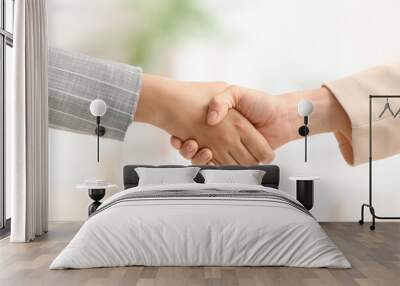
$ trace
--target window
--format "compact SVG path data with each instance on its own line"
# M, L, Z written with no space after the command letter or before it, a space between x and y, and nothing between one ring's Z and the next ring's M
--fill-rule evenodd
M6 191L5 184L5 138L5 113L6 97L11 91L12 54L13 38L14 4L14 0L0 0L0 57L1 61L0 72L0 236L9 231L10 221L10 194Z

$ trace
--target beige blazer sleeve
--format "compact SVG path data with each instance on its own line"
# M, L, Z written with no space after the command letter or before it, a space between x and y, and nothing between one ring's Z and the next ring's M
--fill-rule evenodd
M325 84L336 97L346 112L351 122L352 132L351 141L345 139L336 133L340 148L347 162L352 165L356 165L368 162L369 134L369 95L400 95L400 64L391 64L372 68L354 75L350 76ZM395 119L388 111L380 119L379 116L385 107L386 99L373 99L372 123L373 145L373 151L372 156L374 160L385 158L400 153L400 111ZM389 99L390 105L395 115L400 109L400 98L398 99Z

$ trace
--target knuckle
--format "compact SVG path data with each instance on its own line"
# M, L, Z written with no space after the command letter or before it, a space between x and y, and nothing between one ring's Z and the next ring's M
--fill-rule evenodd
M219 109L220 106L224 104L223 99L221 97L217 96L213 98L212 99L209 104L209 108L212 110Z
M234 97L235 96L240 93L240 87L236 85L229 85L228 89L231 93L231 95L232 93Z
M197 151L197 146L198 148L197 142L191 139L187 141L186 144L187 144L186 147L189 150L193 152Z
M194 148L193 150L193 146L190 146L190 144L184 144L180 150L180 154L185 158L188 159L192 159L192 158L195 154L197 150Z
M182 157L186 159L191 160L192 159L191 156L190 156L185 152L182 150L179 151L179 152Z
M240 131L238 132L243 132L247 130L248 126L246 123L246 121L237 114L234 115L232 119L233 120L233 124L236 130Z
M203 149L197 153L193 159L197 164L205 164L212 160L212 155L211 151L207 149Z
M225 132L220 132L217 134L217 138L221 145L224 146L230 146L234 145L235 141L235 139L231 136Z

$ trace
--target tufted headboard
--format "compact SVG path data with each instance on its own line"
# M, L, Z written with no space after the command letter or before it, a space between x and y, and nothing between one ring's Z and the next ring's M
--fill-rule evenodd
M279 171L279 167L275 165L258 165L254 166L195 166L204 169L210 169L233 170L244 170L251 169L264 170L266 173L263 178L262 183L263 186L270 187L278 189L279 185L279 177L280 179ZM186 167L182 165L162 165L158 166L152 165L125 165L123 171L123 175L124 189L132 188L137 186L139 181L139 177L134 169L137 167L160 168L162 167L177 168ZM199 183L204 183L204 179L200 173L195 177L195 181Z

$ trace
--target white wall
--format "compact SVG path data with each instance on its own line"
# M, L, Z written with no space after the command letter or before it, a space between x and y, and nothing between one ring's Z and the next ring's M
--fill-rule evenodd
M172 162L179 164L189 164L183 159L169 146L169 135L158 129L146 124L135 123L131 125L123 143L108 139L100 139L100 164L96 160L96 137L50 129L49 136L50 168L49 201L49 214L50 220L60 220L64 221L83 220L87 217L87 207L91 202L86 191L74 189L76 185L89 178L101 178L118 185L118 188L111 190L108 195L122 189L122 169L125 164L168 164Z
M169 76L181 79L202 80L222 80L268 91L273 95L288 91L317 87L323 83L374 65L400 60L400 40L398 36L400 1L373 1L358 0L322 1L315 0L303 1L288 0L280 1L264 1L226 0L222 1L208 1L208 12L216 16L221 27L219 32L207 38L190 39L184 43L179 43L173 53L168 55L171 59ZM95 161L95 142L93 137L52 130L50 134L50 165L51 169L50 216L51 220L83 220L86 215L86 207L89 202L86 193L74 191L74 185L91 176L98 174L121 185L122 166L127 163L185 163L169 145L167 134L153 127L134 123L130 128L124 143L102 140L102 166L98 167ZM316 203L312 212L319 220L352 221L359 219L360 204L367 200L368 166L348 167L341 157L333 136L328 134L312 137L309 145L310 161L307 165L302 162L303 143L299 141L291 143L280 149L275 163L281 166L281 188L294 194L294 182L288 181L287 176L298 174L318 175L322 178L316 185ZM67 49L90 51L87 42L89 33L103 29L105 20L121 29L121 20L110 21L107 15L114 15L111 1L100 1L99 9L88 9L88 5L94 5L92 1L49 0L51 43ZM380 215L396 214L400 200L400 192L395 188L399 181L396 177L400 160L399 156L375 163L375 202ZM124 55L112 54L109 47L103 56L122 60ZM66 7L75 12L76 22L69 23ZM74 34L67 38L63 31L73 28ZM102 53L95 51L98 56Z

